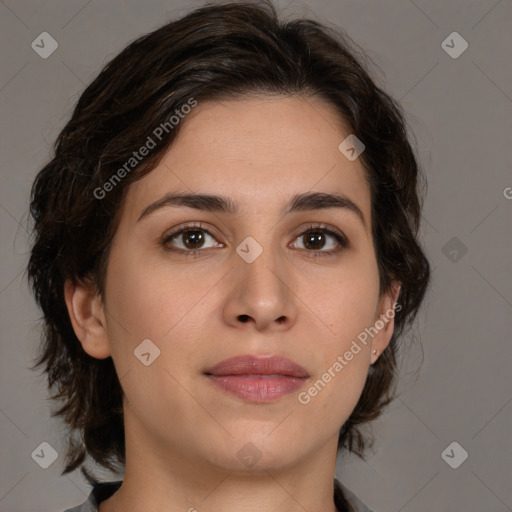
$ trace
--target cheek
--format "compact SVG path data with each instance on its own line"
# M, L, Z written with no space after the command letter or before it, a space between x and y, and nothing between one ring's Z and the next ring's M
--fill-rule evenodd
M312 407L322 411L320 417L331 418L334 422L347 419L357 402L366 381L371 353L371 340L364 331L374 324L378 298L379 287L378 272L375 260L370 256L366 259L359 259L357 265L347 266L329 281L328 293L317 294L318 305L321 309L321 315L329 329L316 346L315 351L318 358L318 370L301 403L308 402Z
M107 300L113 317L135 336L161 338L193 305L193 300L198 292L192 283L187 283L186 277L180 272L171 272L164 261L151 261L140 252L126 250L131 254L128 259L113 251L108 269L107 290Z
M324 292L317 289L318 306L321 310L322 317L328 326L330 335L326 339L329 352L346 350L359 334L374 324L379 297L379 279L376 261L369 256L365 259L360 258L355 265L348 265L325 281L328 285Z
M106 283L108 333L113 357L121 375L134 366L139 370L139 363L134 357L133 351L146 339L151 340L161 351L158 362L178 373L191 364L198 349L197 345L205 334L201 329L204 323L205 310L216 307L210 302L216 295L214 288L219 279L217 274L210 272L206 275L197 273L192 265L172 267L168 260L161 258L149 260L147 256L134 250L122 252L131 254L130 258L121 257L121 252L112 252Z
M337 430L348 418L357 404L367 378L369 363L369 351L367 347L361 346L350 349L351 341L338 342L337 348L324 352L324 361L319 367L318 373L313 375L309 386L302 391L298 396L299 407L304 407L309 421L330 425Z
M201 298L204 292L199 283L194 283L182 273L176 272L172 277L167 265L156 264L133 253L131 258L121 258L113 252L106 286L108 335L116 371L120 378L124 393L132 408L142 417L150 417L164 408L169 415L181 416L185 415L184 405L191 400L179 383L184 383L189 376L182 373L193 366L198 347L190 322L196 308L201 308ZM144 355L149 352L147 366L144 362Z

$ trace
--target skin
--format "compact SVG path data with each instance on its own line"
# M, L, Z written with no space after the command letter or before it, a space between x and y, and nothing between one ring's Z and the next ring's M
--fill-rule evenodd
M85 352L96 358L112 357L123 388L127 462L123 485L111 498L101 503L100 511L208 511L334 511L333 488L339 429L352 412L362 391L369 368L387 346L393 333L393 319L307 404L301 404L296 396L317 381L366 327L373 326L380 315L392 309L400 290L397 283L389 294L379 296L378 271L371 231L370 191L360 159L349 161L337 147L350 134L333 107L317 98L262 96L219 102L200 103L182 122L181 133L156 168L129 188L109 260L104 301L87 286L66 283L65 296L72 324ZM203 374L205 369L227 358L246 354L286 356L304 367L311 376L302 388L271 403L249 403L216 387ZM144 208L170 191L217 194L229 197L241 205L238 215L168 205L137 221ZM344 194L361 208L366 225L348 209L336 208L281 214L292 195L311 191ZM201 222L208 233L196 258L165 249L160 240L174 229L192 222ZM335 254L311 258L312 254L340 247L335 238L326 234L325 243L312 248L303 232L311 225L324 223L344 233L350 244ZM133 354L143 339L150 339L160 350L160 356L146 367ZM247 236L253 237L264 250L256 260L248 264L235 250ZM246 443L252 443L262 457L253 467L246 467L236 454ZM178 236L166 246L185 251L191 237Z

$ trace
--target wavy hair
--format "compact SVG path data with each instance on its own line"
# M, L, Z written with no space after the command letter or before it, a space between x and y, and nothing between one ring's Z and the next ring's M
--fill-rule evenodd
M155 149L99 199L98 191L145 142L150 134L192 98L199 102L259 94L298 95L321 98L331 105L350 129L366 146L360 157L371 192L372 233L377 259L381 293L389 291L393 281L401 282L394 332L390 344L370 370L362 394L353 412L340 430L338 447L363 456L372 439L364 432L364 425L378 417L394 396L397 367L398 341L405 327L413 323L430 281L430 267L418 240L422 201L420 181L424 177L408 138L406 121L400 106L370 78L365 53L343 32L309 19L280 20L270 0L257 2L243 1L206 5L133 41L107 64L80 97L69 120L55 141L53 158L38 172L31 190L30 212L34 222L28 273L30 286L43 315L42 340L34 369L43 365L52 397L60 406L52 415L62 417L70 432L64 475L81 466L82 472L92 483L98 481L83 467L88 455L102 467L116 471L125 465L125 450L122 402L123 392L111 358L98 360L85 353L73 330L64 299L64 281L92 283L103 298L108 252L119 221L119 212L129 185L151 171L169 148L186 119L164 134Z

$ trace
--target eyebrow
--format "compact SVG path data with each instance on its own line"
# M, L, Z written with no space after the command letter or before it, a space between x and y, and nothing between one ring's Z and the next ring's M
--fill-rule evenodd
M204 211L232 214L239 214L240 210L236 202L230 198L222 196L198 193L175 193L171 192L154 202L145 207L137 220L137 222L154 212L164 207L174 206L175 207L186 207ZM357 215L366 228L365 219L361 209L349 198L342 194L333 193L311 192L294 195L289 203L285 206L282 213L287 214L294 212L299 212L317 210L331 209L335 208L344 209Z

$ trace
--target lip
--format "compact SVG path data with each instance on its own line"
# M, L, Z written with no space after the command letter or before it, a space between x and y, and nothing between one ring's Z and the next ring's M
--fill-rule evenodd
M281 356L259 357L251 355L243 355L224 360L204 372L211 382L222 389L246 401L258 403L265 403L274 401L300 388L309 377L308 372L301 366L287 358Z

